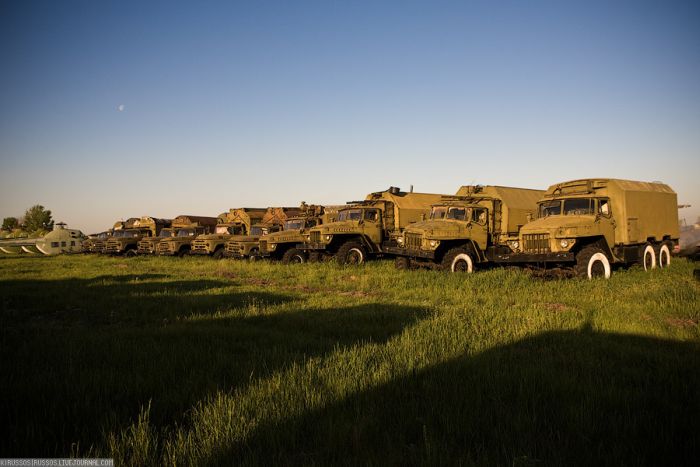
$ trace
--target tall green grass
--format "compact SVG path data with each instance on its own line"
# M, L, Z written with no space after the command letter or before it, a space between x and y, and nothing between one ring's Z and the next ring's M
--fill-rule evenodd
M2 419L9 429L0 442L0 454L17 457L106 456L128 465L277 464L365 464L562 465L567 464L694 465L700 438L700 291L689 262L675 260L669 270L646 273L637 269L616 271L611 280L541 280L520 271L497 269L467 276L428 271L395 271L391 262L375 262L355 269L332 264L290 265L210 260L206 258L120 258L67 256L50 258L0 258L0 352L4 377L0 381Z

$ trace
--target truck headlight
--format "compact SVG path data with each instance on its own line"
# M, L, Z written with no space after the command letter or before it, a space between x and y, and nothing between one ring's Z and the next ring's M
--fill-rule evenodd
M271 243L267 245L268 250L272 250L271 251L276 249L276 244L272 243Z
M404 241L404 238L402 237L397 237L397 240L396 240L399 245L403 245Z
M439 241L435 240L430 240L429 244L431 248L435 248L439 245Z
M332 235L326 235L325 234L324 239L328 242L332 239Z
M563 238L560 242L561 247L563 248L567 248L569 244L568 240L564 239Z
M564 249L572 247L575 242L575 240L573 239L561 239L560 242L560 247Z
M518 250L520 245L518 240L511 240L513 241L508 241L508 245L513 251Z

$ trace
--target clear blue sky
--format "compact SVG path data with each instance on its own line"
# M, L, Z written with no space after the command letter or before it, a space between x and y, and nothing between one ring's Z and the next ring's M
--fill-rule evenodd
M594 176L666 181L679 193L679 201L694 204L680 214L692 221L700 212L700 1L523 1L387 2L379 1L141 2L0 0L0 216L21 215L27 207L39 203L53 210L54 217L88 233L108 228L116 219L140 215L171 217L182 213L214 216L232 207L346 202L393 185L418 191L454 193L461 184L478 183L544 188L557 181Z

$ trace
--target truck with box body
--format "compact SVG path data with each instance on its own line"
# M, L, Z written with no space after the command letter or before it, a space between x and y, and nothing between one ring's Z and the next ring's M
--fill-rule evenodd
M302 212L300 208L290 207L269 207L262 220L251 227L250 232L246 235L239 235L231 237L226 243L224 256L236 259L240 259L249 258L254 260L260 257L259 246L260 239L265 237L269 234L281 231L286 220L291 217L299 216Z
M208 255L218 259L223 258L225 250L225 244L229 239L235 235L249 235L252 226L262 221L267 210L263 208L243 208L233 209L221 214L217 217L217 223L212 234L199 235L192 241L190 254L197 255Z
M159 235L162 229L170 227L171 223L171 219L163 219L147 216L143 216L134 220L130 225L127 224L124 229L115 230L113 234L106 243L105 248L105 253L115 255L135 256L137 254L138 242L145 237L154 237Z
M102 254L106 253L106 244L109 239L113 236L115 232L129 228L133 227L133 223L139 218L132 217L127 219L126 221L120 220L115 222L110 230L105 233L99 235L92 240L90 248L92 252Z
M302 202L301 209L301 215L287 219L281 231L271 233L261 238L259 242L259 249L261 257L282 261L284 263L304 263L307 259L306 253L302 250L297 248L298 244L304 242L305 236L309 229L319 225L327 224L336 220L338 211L342 206L307 205Z
M338 211L337 220L311 229L301 244L297 248L308 253L310 261L334 258L341 264L360 264L368 259L389 253L386 247L393 244L392 237L410 224L426 219L430 212L430 206L441 199L442 195L438 194L403 192L398 188L392 187L385 191L370 193L364 201L358 201Z
M145 237L140 240L137 245L137 255L152 255L156 254L157 244L164 239L172 237L176 234L176 230L172 226L161 229L160 233L156 236Z
M670 264L671 253L678 244L679 232L676 194L668 185L657 182L648 182L601 178L568 181L550 186L538 204L537 219L527 223L520 230L517 241L510 242L511 252L498 257L500 262L565 267L571 268L580 277L610 277L613 265L627 266L637 263L647 270L657 266L664 268Z
M396 256L395 263L397 268L404 269L414 266L438 267L450 271L467 270L471 272L480 264L494 262L498 254L509 253L508 242L517 241L519 229L530 220L537 210L537 203L545 192L541 190L498 186L477 186L462 186L454 196L445 196L431 207L430 219L409 225L396 237L395 246L387 246L386 250Z
M173 219L172 225L173 235L160 240L157 244L156 251L158 255L183 257L191 252L191 244L198 236L212 233L217 225L217 217L212 217L185 215L181 215Z

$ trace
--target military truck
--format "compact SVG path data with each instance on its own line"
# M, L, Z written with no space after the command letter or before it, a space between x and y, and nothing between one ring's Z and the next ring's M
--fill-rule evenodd
M248 235L251 231L251 227L257 223L261 222L267 210L263 208L245 208L233 209L221 214L217 217L217 223L213 234L199 235L192 243L190 253L194 255L208 255L217 259L224 258L225 244L229 239L235 235Z
M95 248L95 242L99 240L106 240L110 236L112 231L108 230L103 232L88 235L88 237L83 240L81 252L87 254L96 253Z
M145 237L158 236L163 228L168 228L171 224L171 220L145 216L140 218L136 218L133 222L124 224L126 228L115 230L113 234L107 241L105 247L105 253L112 255L136 256L137 251L138 242Z
M281 231L271 233L261 238L259 242L259 256L288 263L304 263L307 259L306 253L302 250L297 248L298 244L304 242L306 233L313 227L335 221L339 210L342 206L331 206L309 205L302 203L300 215L286 220Z
M183 257L191 251L191 245L197 236L204 235L212 233L217 225L217 218L212 217L185 215L181 215L172 220L172 228L174 235L167 238L163 238L157 243L156 252L158 255L162 255Z
M341 264L361 264L369 258L389 253L385 246L393 246L392 236L403 230L408 225L425 219L430 214L430 206L441 199L442 195L421 193L403 192L398 188L391 186L388 190L369 194L364 201L350 202L348 206L338 211L337 221L313 227L309 232L304 242L297 246L309 255L309 262L334 258Z
M176 229L171 226L161 229L160 233L156 236L143 237L137 244L137 255L152 255L156 254L156 249L157 245L161 240L172 237L176 234Z
M281 231L286 220L292 217L298 217L302 212L301 208L289 207L269 207L261 221L251 227L250 232L246 235L241 235L233 236L226 242L224 256L229 258L240 259L249 258L254 261L260 257L259 246L260 239L272 233Z
M444 269L450 271L466 271L471 272L479 265L497 260L497 255L510 253L508 242L517 241L519 229L533 217L537 209L537 203L543 196L545 190L539 190L498 186L462 186L454 196L446 196L432 206L429 220L415 223L408 226L396 237L396 246L386 246L386 251L396 255L395 264L398 269L406 269L413 266L424 266Z
M111 238L114 233L119 230L123 230L127 228L131 228L132 224L139 218L129 218L125 221L119 220L114 223L112 229L102 233L98 234L98 236L91 241L90 246L90 252L93 253L104 254L106 246L107 241Z
M657 267L667 267L671 260L671 253L678 244L679 232L676 193L667 185L662 183L600 178L567 181L550 186L538 204L537 219L529 222L520 229L518 240L510 242L511 253L500 257L501 262L539 264L569 267L579 276L590 278L599 276L609 278L613 265L631 265L637 263L647 270Z

